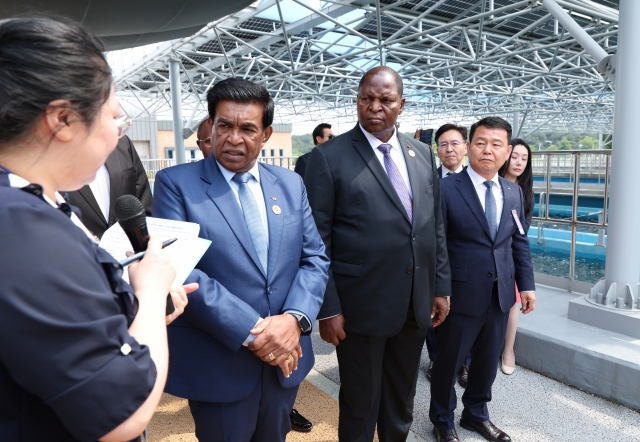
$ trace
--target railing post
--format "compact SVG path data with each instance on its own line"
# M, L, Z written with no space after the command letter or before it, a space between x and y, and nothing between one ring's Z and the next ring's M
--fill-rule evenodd
M576 248L577 227L578 195L580 171L580 153L574 153L574 180L573 193L572 206L571 231L570 265L569 278L572 282L575 278L575 270Z

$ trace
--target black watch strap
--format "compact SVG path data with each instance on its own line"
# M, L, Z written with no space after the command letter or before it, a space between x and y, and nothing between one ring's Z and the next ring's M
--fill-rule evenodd
M302 332L305 333L310 331L311 329L311 325L309 321L306 317L307 316L298 313L292 312L287 312L296 318L300 327Z

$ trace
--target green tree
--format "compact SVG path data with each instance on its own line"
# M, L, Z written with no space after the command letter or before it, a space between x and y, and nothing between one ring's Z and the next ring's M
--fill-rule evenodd
M566 138L568 137L562 137L562 139L557 143L558 149L559 150L572 150L574 147L572 143Z
M314 146L312 137L311 133L303 135L292 135L292 147L294 156L300 156L311 151Z
M582 145L581 149L586 150L596 149L597 147L597 143L595 139L590 136L586 135L588 136L585 136L580 140L579 145Z

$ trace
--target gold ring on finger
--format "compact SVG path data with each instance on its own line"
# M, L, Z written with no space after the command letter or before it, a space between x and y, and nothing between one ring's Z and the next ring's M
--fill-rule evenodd
M267 356L271 362L272 361L277 358L272 354L274 353L270 352Z

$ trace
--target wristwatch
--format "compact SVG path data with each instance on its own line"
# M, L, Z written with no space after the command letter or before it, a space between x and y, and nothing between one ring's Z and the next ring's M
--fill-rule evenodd
M293 312L286 312L288 313L296 318L301 329L302 333L306 333L310 331L311 331L311 325L309 321L306 317L306 316L299 313Z

